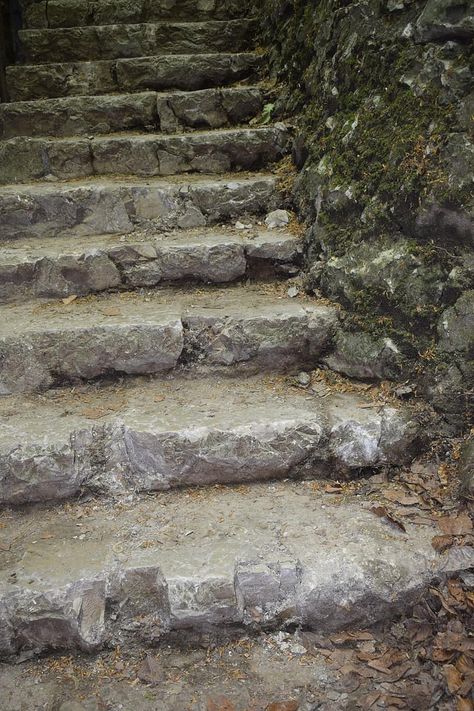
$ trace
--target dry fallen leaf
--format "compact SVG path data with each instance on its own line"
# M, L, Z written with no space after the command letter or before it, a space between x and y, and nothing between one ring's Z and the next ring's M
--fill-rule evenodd
M62 302L64 305L68 305L75 301L78 297L77 295L71 295L62 299Z
M406 529L402 522L393 516L385 507L381 506L374 506L369 510L380 518L393 527L397 528L403 532L406 532Z
M438 524L443 533L456 536L470 534L473 530L473 524L468 514L461 514L457 516L447 516L440 518Z
M108 408L100 407L93 408L86 408L82 413L82 415L89 419L99 419L106 416L109 412Z
M454 665L446 665L443 670L445 675L447 685L449 690L452 695L456 694L460 688L463 680L462 676L459 672Z
M466 698L459 698L457 701L456 711L474 711L474 705L472 701L470 699Z
M148 654L140 666L137 673L140 680L146 683L154 685L160 683L164 680L164 673L163 668L157 657Z
M101 311L104 315L109 316L119 316L121 315L121 311L116 307L106 307L101 309Z
M444 535L439 536L434 536L432 540L432 545L435 550L439 553L443 552L454 545L456 541L455 536Z
M393 502L398 503L404 506L409 506L416 505L420 503L418 496L410 495L404 492L392 491L387 491L382 495L387 499Z

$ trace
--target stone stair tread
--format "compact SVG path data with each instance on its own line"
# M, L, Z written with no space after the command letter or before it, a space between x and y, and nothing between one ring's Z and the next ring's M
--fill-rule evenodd
M0 398L0 501L6 505L68 498L83 492L116 496L138 491L152 491L192 485L227 484L292 477L322 478L349 477L384 466L404 463L415 445L420 430L415 413L404 407L374 402L358 394L327 391L324 396L314 390L294 388L282 376L259 375L242 378L168 376L164 378L134 377L117 384L85 385L72 389L51 390L41 395L17 395Z
M122 501L118 515L116 504L98 503L85 507L59 507L4 514L2 534L10 549L1 553L0 607L3 629L0 643L3 656L27 649L37 653L50 648L79 648L90 652L106 643L113 645L164 638L168 630L194 630L212 626L224 633L227 626L244 628L277 627L289 622L322 632L353 624L372 624L412 605L421 589L436 577L474 565L474 549L458 548L439 556L430 544L436 527L407 524L405 533L395 529L369 511L371 503L316 495L306 483L286 483L211 490L199 494L167 493Z
M253 33L254 20L240 18L236 20L213 20L180 22L168 21L129 24L103 25L61 28L21 29L18 33L25 61L32 64L97 59L113 59L162 54L176 54L229 51L239 52L249 48Z
M226 287L179 288L175 287L149 291L144 293L130 292L111 294L92 295L78 299L66 305L60 300L37 300L16 304L0 304L0 338L9 338L15 335L60 330L72 331L78 329L127 324L155 323L198 315L211 319L244 314L253 319L259 319L264 313L277 316L296 315L312 312L325 314L333 310L329 307L287 297L284 286L257 283L250 285L237 285Z
M130 132L104 136L63 138L50 137L32 138L19 137L0 142L0 159L4 166L0 181L5 184L46 178L51 175L61 180L105 174L126 175L169 175L187 172L216 173L228 173L234 170L259 169L282 158L288 146L288 133L282 123L263 127L228 128L171 134Z
M250 85L243 87L214 88L192 91L146 92L77 97L65 97L12 102L0 104L0 138L7 139L22 136L38 136L53 135L59 138L68 136L112 133L137 128L158 129L162 132L173 133L182 125L194 129L198 127L218 128L233 123L241 123L256 115L262 106L262 88L258 85Z
M179 54L92 61L13 65L6 67L7 84L11 100L18 101L67 96L106 95L127 91L160 90L176 89L189 90L202 89L231 84L251 77L261 63L261 56L251 52L221 52L217 54Z
M143 292L91 295L69 303L59 300L37 300L21 304L4 304L0 306L0 394L43 390L58 384L88 380L111 374L137 374L167 372L177 368L188 368L195 372L226 372L230 374L293 370L309 363L316 363L318 357L331 343L338 321L338 308L287 298L285 286L255 284L194 289L177 287Z
M0 223L0 239L11 240L22 237L31 238L65 236L73 237L109 233L129 233L137 229L137 222L152 223L155 230L204 226L270 210L277 206L276 177L268 172L217 175L191 174L162 177L112 176L97 176L62 182L45 182L0 186L0 209L2 216Z
M98 251L108 251L142 245L155 245L159 247L212 246L224 243L234 243L258 250L267 245L270 258L272 248L288 244L289 249L299 249L300 243L298 237L284 229L270 229L257 225L257 217L248 217L252 229L241 230L232 225L215 226L203 229L182 230L171 232L136 232L128 234L95 235L91 237L79 237L71 241L68 237L44 238L39 242L24 238L13 241L0 242L0 266L24 264L22 263L66 255L78 256ZM277 251L274 256L278 258Z
M116 288L152 287L164 283L191 280L209 283L223 283L237 280L245 275L293 275L298 272L302 251L301 242L285 230L269 230L256 224L258 219L252 218L253 230L239 230L234 227L224 227L166 233L145 232L128 235L105 235L92 238L56 238L42 239L40 243L24 239L0 245L0 299L17 299L23 297L84 295Z
M146 0L136 0L132 3L127 0L95 0L91 1L77 0L42 0L29 5L23 15L24 25L30 29L43 27L58 28L93 25L115 24L121 22L141 22L145 16L148 21L167 19L175 20L179 17L184 20L209 19L230 19L242 15L243 10L248 15L247 9L242 6L241 0L235 0L205 4L197 0L181 0L176 3L154 1L151 3Z

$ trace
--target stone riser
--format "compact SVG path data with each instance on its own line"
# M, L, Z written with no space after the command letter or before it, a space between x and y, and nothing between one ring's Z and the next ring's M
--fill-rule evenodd
M189 54L211 52L242 52L249 48L254 35L254 24L251 20L241 19L233 21L217 21L177 23L171 22L128 25L124 24L58 29L20 30L21 52L25 62L33 64L42 63L83 61L153 56L159 54Z
M261 63L261 58L251 53L237 54L201 55L172 55L156 57L146 57L108 61L70 63L24 66L18 65L7 67L6 73L9 96L11 101L19 101L58 97L98 95L112 93L150 90L161 91L170 89L185 90L197 90L226 85L252 77Z
M316 363L319 355L330 344L337 322L337 310L325 307L311 306L304 308L290 301L280 303L265 298L257 307L242 291L231 295L244 305L247 297L247 310L240 315L224 305L213 308L214 301L219 302L219 294L212 294L212 301L200 302L198 294L190 304L176 295L168 306L163 306L162 292L158 292L155 299L147 298L128 303L115 296L101 302L76 304L70 311L54 303L44 304L42 309L31 306L3 306L0 315L2 326L0 341L0 394L41 391L60 384L89 380L112 374L148 374L165 373L179 366L192 368L198 371L244 373L293 370Z
M393 617L415 603L420 593L436 577L467 569L474 564L474 550L463 547L439 556L430 545L436 528L406 524L407 534L395 531L359 503L340 503L327 496L323 501L297 485L255 486L251 495L229 491L206 497L204 521L202 500L182 499L179 504L171 495L136 499L118 513L111 508L96 506L78 520L60 510L15 517L3 533L15 544L0 581L0 654L5 657L27 650L34 654L53 649L79 649L91 653L104 645L121 646L156 643L177 629L183 641L187 632L214 631L217 638L231 627L247 631L296 625L323 633L354 625L363 628Z
M207 89L190 93L171 93L167 94L151 92L113 96L72 98L0 104L0 139L8 139L20 136L50 136L61 137L79 135L104 134L135 129L172 133L189 128L220 128L244 123L259 114L263 104L261 91L257 88Z
M237 484L292 477L351 477L363 471L387 465L398 465L409 460L420 429L408 413L388 407L357 411L366 401L350 396L336 396L324 401L314 397L310 405L302 396L288 394L283 404L271 400L259 382L259 401L254 392L244 400L240 385L206 384L209 389L205 396L201 392L206 383L182 382L192 400L181 404L168 420L169 384L158 381L134 387L133 380L125 392L128 402L121 402L116 414L113 393L110 410L86 403L81 406L84 413L98 414L99 420L87 419L73 396L28 403L26 419L7 417L0 431L0 501L4 506L70 498L82 492L115 496L138 491L160 491L178 487ZM229 422L229 410L235 411L238 423ZM180 381L171 381L171 392Z
M126 23L133 24L167 19L196 21L208 19L213 20L226 20L239 17L247 14L245 4L242 0L218 0L218 2L197 0L180 0L161 2L156 0L94 0L45 0L41 2L23 3L23 26L28 29L43 28L53 28Z
M130 233L139 225L152 226L156 231L177 228L184 229L226 222L246 214L258 215L274 207L278 198L275 178L271 176L257 176L247 179L235 177L220 180L200 179L186 182L166 183L162 181L99 182L83 183L76 185L42 185L0 189L0 239L8 241L17 238L37 238L62 236L75 237L105 234Z
M198 281L209 283L226 283L242 278L247 274L271 276L295 274L301 262L302 249L299 243L292 237L246 240L223 236L210 241L204 237L178 243L143 241L134 243L130 238L125 244L118 240L102 245L93 241L75 252L67 251L66 245L61 245L58 250L36 256L30 254L30 249L4 251L0 258L0 299L9 300L27 297L66 297L70 295L81 295L119 288L125 289L156 286L167 282Z
M3 166L0 182L4 184L42 179L48 176L64 180L101 175L168 176L191 172L220 174L241 170L256 170L275 162L284 155L288 140L287 131L273 127L254 129L237 129L167 136L154 135L112 137L108 138L51 140L35 138L21 138L11 139L0 144L0 162Z

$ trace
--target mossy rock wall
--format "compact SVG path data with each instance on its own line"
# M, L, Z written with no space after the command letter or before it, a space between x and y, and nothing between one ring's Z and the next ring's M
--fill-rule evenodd
M292 196L296 209L307 224L308 287L340 301L353 317L353 323L377 335L396 338L429 398L453 420L462 419L469 406L469 394L474 388L466 348L456 339L456 349L446 350L446 340L438 337L444 312L474 286L474 242L473 209L474 148L473 139L474 101L472 74L474 26L474 2L458 0L262 0L262 42L269 52L271 77L279 90L274 116L288 119L296 125L293 156L298 172ZM445 379L450 396L440 390Z

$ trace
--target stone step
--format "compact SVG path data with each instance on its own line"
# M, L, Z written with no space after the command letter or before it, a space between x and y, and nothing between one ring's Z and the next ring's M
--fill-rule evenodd
M416 416L408 410L386 405L376 406L368 399L352 394L332 394L323 398L312 391L293 388L282 379L258 376L245 379L211 378L169 379L128 378L123 385L82 386L73 390L53 390L39 396L0 397L0 502L5 505L64 499L83 493L123 497L135 491L153 491L186 486L218 484L233 484L275 478L353 477L384 466L398 465L409 460L416 446L420 428Z
M138 233L126 236L113 235L84 239L55 238L44 240L36 247L22 240L8 243L0 249L0 299L7 300L29 297L64 297L120 288L154 287L160 284L190 280L208 283L226 283L248 276L261 277L297 274L302 260L302 246L299 240L285 232L257 227L244 233L234 228L220 228L161 234L154 236Z
M93 179L61 184L35 184L0 188L0 239L8 241L20 238L82 237L92 235L130 233L142 226L159 231L174 228L186 229L221 223L248 215L258 215L279 206L275 176L266 174L239 175L237 176L187 176L183 178L153 179Z
M41 0L40 2L22 3L26 6L23 12L23 26L28 29L43 28L59 28L92 25L101 25L125 23L140 23L166 19L179 20L199 20L210 19L225 20L243 16L247 12L246 3L241 0L184 0L116 0Z
M0 162L2 169L0 180L2 184L26 182L47 178L61 180L68 180L99 175L165 176L187 173L225 173L244 170L257 170L277 161L285 154L290 137L282 123L274 126L258 128L237 128L169 135L155 134L118 134L110 137L76 138L15 138L0 142Z
M41 390L57 385L115 374L143 374L164 373L178 367L197 372L226 372L230 375L274 370L285 371L315 365L320 354L331 344L338 320L337 308L282 297L270 287L251 285L194 290L164 289L142 293L107 294L86 297L65 305L62 301L31 302L24 304L5 304L0 307L0 395Z
M185 129L220 128L244 123L260 113L263 105L262 92L258 87L236 87L234 88L198 90L193 92L180 92L164 93L148 92L102 96L72 97L0 104L0 139L8 139L20 136L52 136L59 137L80 135L103 134L131 130L160 131L164 133L173 133Z
M171 55L102 61L95 61L24 66L18 65L6 67L6 74L9 96L12 101L19 101L70 96L81 96L150 90L160 91L172 89L187 90L195 90L222 86L255 77L256 72L261 64L261 56L253 53L222 53L216 54Z
M318 495L307 484L290 482L211 490L200 496L170 492L133 498L120 504L96 503L92 506L42 508L3 515L0 584L1 655L7 658L19 652L34 654L57 649L81 650L92 653L103 646L149 645L165 639L170 632L178 631L181 642L191 633L210 631L219 639L231 630L253 631L298 626L321 633L340 629L352 624L366 627L395 616L415 603L423 589L436 579L474 566L474 548L453 548L440 556L430 542L438 530L434 525L406 524L406 533L392 527L370 511L371 501Z
M242 52L251 47L255 29L255 23L248 19L226 21L184 22L167 22L136 24L122 24L53 29L19 30L22 57L26 63L35 64L42 63L113 59L150 56L160 54L201 54L207 52Z

